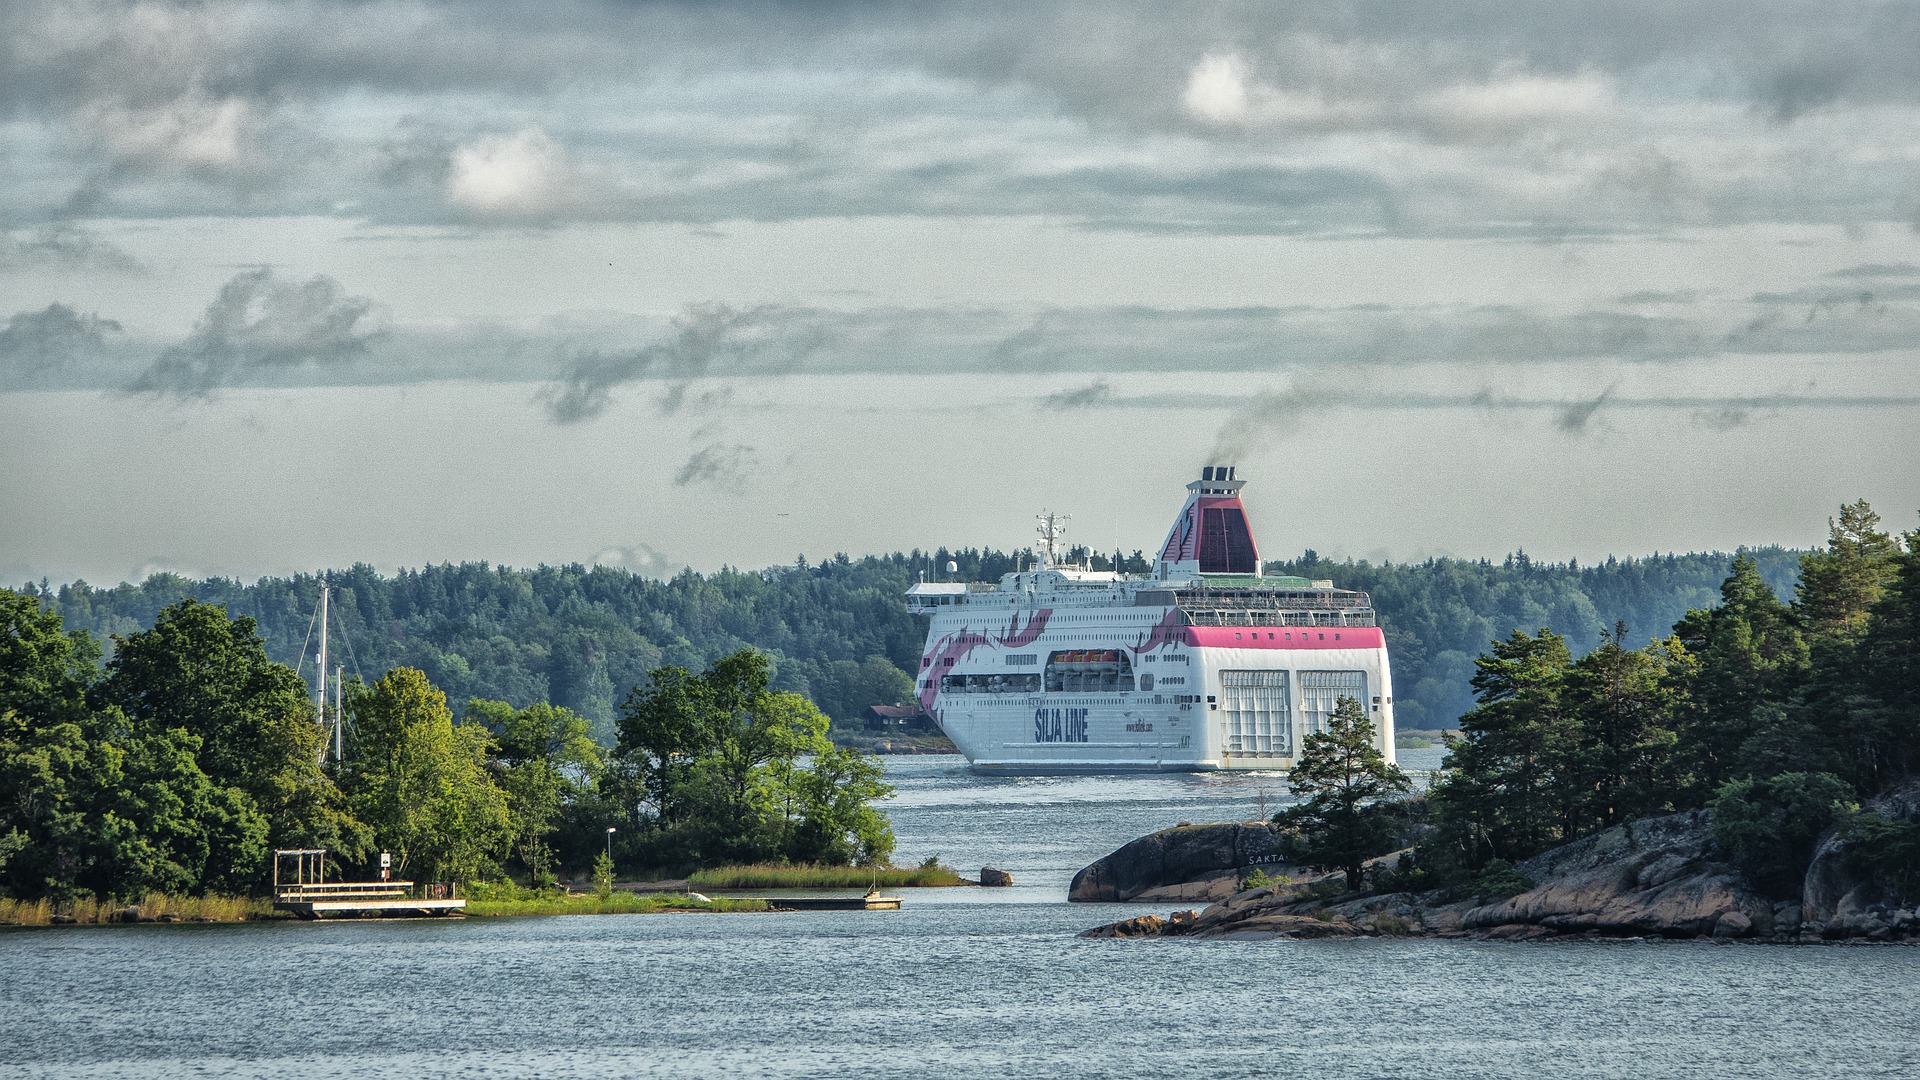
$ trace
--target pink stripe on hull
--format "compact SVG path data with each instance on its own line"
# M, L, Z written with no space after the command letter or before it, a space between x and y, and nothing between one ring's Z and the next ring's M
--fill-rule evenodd
M1280 649L1384 649L1383 631L1377 627L1347 627L1338 629L1298 627L1185 627L1184 638L1186 645L1207 648Z

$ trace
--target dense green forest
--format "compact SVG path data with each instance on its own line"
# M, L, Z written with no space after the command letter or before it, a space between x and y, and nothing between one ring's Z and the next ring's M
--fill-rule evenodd
M1582 656L1552 629L1514 630L1474 661L1474 707L1464 715L1437 784L1422 797L1343 806L1339 832L1320 820L1303 823L1303 849L1335 852L1343 866L1413 841L1418 851L1411 868L1377 884L1392 890L1466 884L1479 893L1507 894L1525 888L1511 865L1552 846L1647 816L1709 806L1720 846L1763 888L1782 898L1797 896L1818 840L1836 829L1854 840L1848 855L1895 896L1920 896L1920 826L1866 810L1869 800L1920 775L1920 530L1890 536L1864 501L1842 508L1825 549L1803 555L1791 603L1780 600L1753 558L1737 558L1713 603L1686 613L1668 634L1635 648L1630 634L1617 626ZM1387 768L1353 759L1335 770L1348 779L1388 776Z
M585 719L560 706L469 699L458 718L443 692L416 668L396 666L369 685L355 681L344 698L345 756L329 757L324 722L297 673L269 658L252 620L188 598L159 611L152 627L123 635L103 665L100 644L85 630L70 630L35 597L0 588L0 898L129 898L149 894L258 894L270 878L273 848L326 848L337 873L369 879L373 854L389 851L397 877L434 881L496 880L510 872L537 886L593 862L597 879L610 882L616 858L630 869L684 871L737 861L882 864L894 847L890 826L871 803L890 793L875 759L830 745L827 719L802 695L770 689L766 657L743 649L701 673L673 666L655 668L622 705L618 744L610 753L588 737Z
M335 588L335 657L368 681L399 665L420 669L455 702L478 697L521 707L545 701L585 716L597 741L611 746L618 703L651 669L666 663L696 670L747 646L770 654L775 688L806 694L833 719L855 718L866 705L903 701L924 641L924 623L906 612L901 596L924 568L955 561L964 580L996 580L1029 553L943 548L935 552L832 559L753 571L685 572L665 582L606 567L544 566L527 571L478 563L430 566L385 577L366 564L327 573ZM1270 572L1324 578L1371 593L1388 636L1401 728L1446 728L1471 707L1474 659L1487 644L1518 629L1551 628L1578 656L1600 645L1603 633L1623 622L1632 641L1664 635L1687 611L1711 604L1734 556L1711 552L1610 560L1592 565L1536 562L1519 553L1500 561L1441 559L1406 564L1324 560L1309 551L1297 559L1267 564ZM198 581L158 574L139 584L26 586L72 627L101 639L150 627L162 608L191 596L254 619L273 659L295 665L310 628L320 586L317 576ZM1801 553L1767 547L1749 552L1761 578L1780 596L1792 592ZM1147 569L1142 554L1081 552L1097 568Z

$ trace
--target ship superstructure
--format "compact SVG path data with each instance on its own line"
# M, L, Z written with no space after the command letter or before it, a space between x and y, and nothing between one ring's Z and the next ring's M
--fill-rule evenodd
M906 594L910 610L932 619L915 684L919 702L977 769L1005 772L1290 770L1307 734L1321 730L1341 697L1354 697L1374 722L1381 751L1394 760L1391 678L1383 636L1367 594L1304 578L1264 576L1234 466L1208 466L1187 488L1188 496L1147 576L1098 571L1062 562L1063 520L1051 513L1042 517L1034 567L1005 575L998 583L920 582Z

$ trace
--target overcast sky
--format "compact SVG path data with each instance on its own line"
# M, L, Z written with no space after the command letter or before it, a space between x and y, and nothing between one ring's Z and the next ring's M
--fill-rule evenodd
M946 544L1024 545L1041 508L1073 515L1071 538L1107 549L1155 546L1200 464L1238 464L1265 554L1580 556L1819 542L1837 504L1865 496L1899 529L1920 522L1920 4L842 4L12 3L0 12L0 581L133 578L155 569L248 577L364 561L386 568L447 560L615 563L654 573Z

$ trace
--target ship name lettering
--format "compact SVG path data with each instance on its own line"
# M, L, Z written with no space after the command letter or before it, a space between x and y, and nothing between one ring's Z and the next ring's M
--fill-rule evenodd
M1034 715L1034 742L1039 743L1072 742L1084 743L1088 741L1088 720L1089 710L1085 708L1037 708Z

